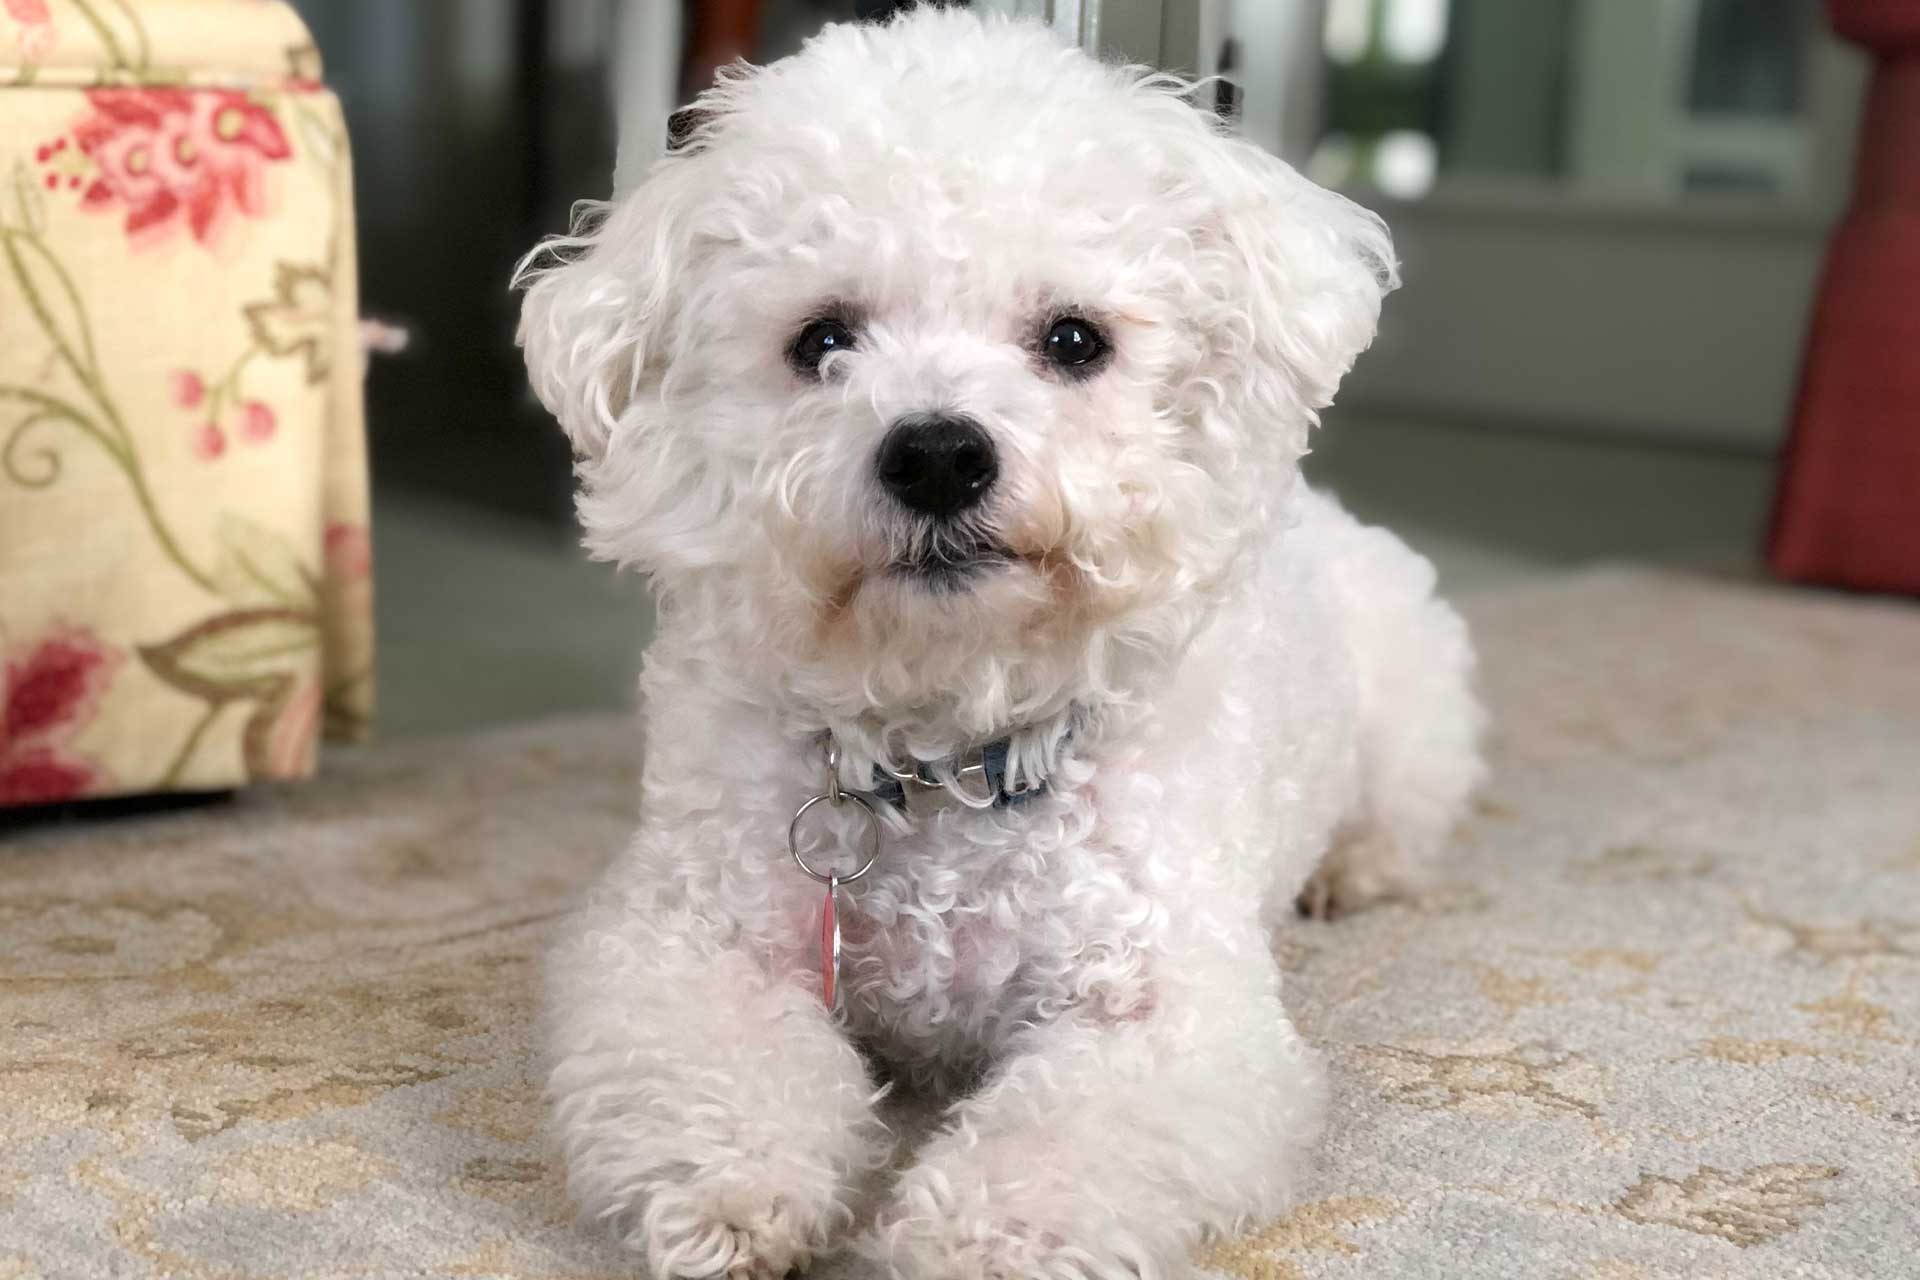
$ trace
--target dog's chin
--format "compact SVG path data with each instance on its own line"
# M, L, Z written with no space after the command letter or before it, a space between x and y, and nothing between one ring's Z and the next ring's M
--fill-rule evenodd
M995 576L1006 573L1016 562L1011 550L997 544L982 542L963 547L894 560L886 569L888 578L904 588L940 596L953 596L973 591Z

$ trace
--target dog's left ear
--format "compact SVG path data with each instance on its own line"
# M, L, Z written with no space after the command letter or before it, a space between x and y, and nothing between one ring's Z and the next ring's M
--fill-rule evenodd
M1276 422L1312 423L1316 411L1329 405L1341 380L1375 334L1384 295L1400 283L1390 235L1382 219L1349 200L1316 185L1276 157L1244 139L1216 134L1207 138L1202 161L1191 173L1205 217L1194 238L1212 377L1219 378L1229 370L1248 376L1231 394L1248 398L1241 411Z

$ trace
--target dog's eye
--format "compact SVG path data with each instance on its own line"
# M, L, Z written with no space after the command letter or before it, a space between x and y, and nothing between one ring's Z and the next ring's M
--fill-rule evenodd
M1109 350L1099 328L1082 318L1069 316L1056 320L1047 332L1042 345L1042 354L1048 362L1064 371L1082 374L1089 373Z
M839 319L823 318L811 322L803 328L788 348L787 359L795 370L804 374L817 374L823 361L831 354L852 349L855 344L854 336L849 326Z

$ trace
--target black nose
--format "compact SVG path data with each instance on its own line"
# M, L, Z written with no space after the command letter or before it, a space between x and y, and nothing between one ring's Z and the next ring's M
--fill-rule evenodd
M877 457L877 473L884 487L907 508L937 518L951 518L980 501L997 477L998 467L993 441L974 420L957 414L908 417L895 423L882 442Z

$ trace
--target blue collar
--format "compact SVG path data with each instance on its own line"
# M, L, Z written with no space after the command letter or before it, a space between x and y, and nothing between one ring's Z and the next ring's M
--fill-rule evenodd
M968 787L971 779L980 779L984 784L985 792L992 795L994 808L1018 807L1050 790L1046 779L1014 789L1009 788L1008 767L1011 739L1004 738L987 743L978 749L977 758L959 757L954 763L953 774L962 787ZM906 808L908 785L938 789L941 785L929 763L918 761L910 778L889 773L876 765L870 794L896 808Z
M944 790L938 772L946 772L969 797L978 801L990 796L992 807L1001 809L1019 807L1051 791L1051 780L1043 779L1017 787L1009 786L1009 763L1014 735L1005 736L937 762L912 761L911 771L892 772L877 762L873 770L871 787L858 793L905 812L910 790ZM1076 737L1076 729L1083 728L1075 715L1061 731L1057 746L1063 748ZM837 756L831 730L820 730L817 739L830 762Z

